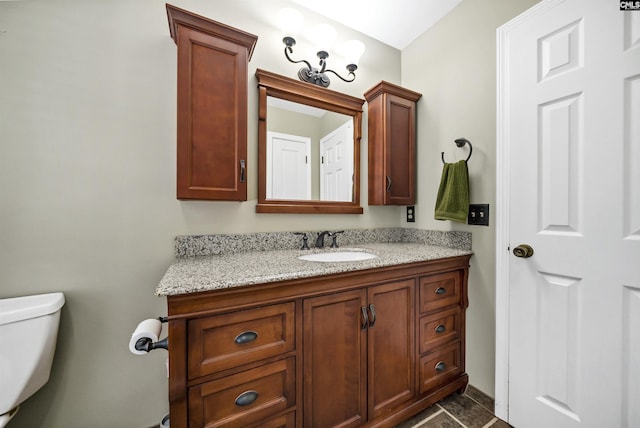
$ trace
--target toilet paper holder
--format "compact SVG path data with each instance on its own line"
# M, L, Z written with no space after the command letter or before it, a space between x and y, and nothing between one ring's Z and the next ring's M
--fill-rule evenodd
M135 349L139 351L145 352L149 352L155 349L161 348L167 350L168 350L168 336L163 339L155 342L149 337L142 337L136 341L135 345ZM169 319L166 317L158 317L157 319L162 323L166 323Z

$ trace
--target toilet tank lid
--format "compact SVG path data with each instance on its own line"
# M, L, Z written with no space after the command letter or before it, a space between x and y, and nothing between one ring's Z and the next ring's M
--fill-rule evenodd
M65 301L64 294L60 292L51 293L10 298L0 299L0 325L29 319L47 315L57 312L64 305Z

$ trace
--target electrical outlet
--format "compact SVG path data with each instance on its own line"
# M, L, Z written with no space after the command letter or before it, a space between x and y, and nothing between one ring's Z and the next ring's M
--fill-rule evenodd
M489 204L471 204L469 207L468 224L473 225L480 225L489 226Z
M406 221L409 222L415 222L415 206L407 206L406 209Z

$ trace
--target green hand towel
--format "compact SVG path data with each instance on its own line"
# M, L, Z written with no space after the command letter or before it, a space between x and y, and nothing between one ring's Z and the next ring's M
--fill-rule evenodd
M449 220L458 222L467 223L469 204L469 184L468 169L466 161L462 160L456 163L445 163L443 169L435 207L435 219L442 220Z

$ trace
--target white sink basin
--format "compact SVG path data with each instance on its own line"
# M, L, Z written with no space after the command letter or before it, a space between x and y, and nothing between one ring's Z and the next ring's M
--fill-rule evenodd
M367 260L379 257L374 254L363 251L337 251L335 252L329 252L309 254L297 257L301 260L319 262L346 262Z

